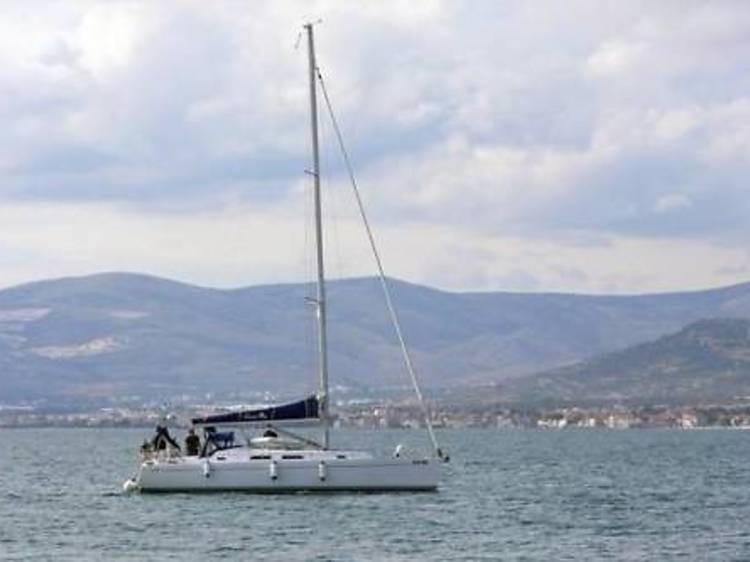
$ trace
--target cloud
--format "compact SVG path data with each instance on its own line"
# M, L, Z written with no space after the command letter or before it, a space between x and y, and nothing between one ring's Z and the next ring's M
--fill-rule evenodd
M302 222L292 212L302 212L309 156L305 48L293 49L302 21L323 17L317 36L319 59L357 168L363 193L386 246L394 251L391 274L447 287L617 291L676 288L739 281L745 274L750 203L746 181L750 167L750 12L744 3L567 2L563 4L475 2L470 6L436 0L419 3L258 2L250 9L233 2L80 2L4 3L0 8L0 105L5 134L0 137L0 206L13 216L4 236L8 281L104 269L134 269L222 286L303 277L292 258L291 240L300 241ZM322 120L327 213L337 212L344 234L362 242L329 125ZM353 273L366 272L363 250L345 241ZM707 271L688 268L690 249L698 247ZM94 242L88 238L94 224L105 232ZM677 265L662 268L664 251Z
M689 208L692 204L691 200L687 197L681 194L667 194L667 195L660 197L656 202L654 206L654 211L658 214L664 214L677 211L677 210L682 209Z

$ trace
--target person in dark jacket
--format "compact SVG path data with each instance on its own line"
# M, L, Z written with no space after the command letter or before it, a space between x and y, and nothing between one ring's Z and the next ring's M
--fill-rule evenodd
M176 450L180 450L179 444L171 436L166 425L159 423L156 428L156 433L152 440L152 446L154 450L159 451L167 449L167 445L173 446Z
M188 434L185 439L186 454L189 456L198 456L200 450L201 444L200 438L196 435L194 429L190 427Z

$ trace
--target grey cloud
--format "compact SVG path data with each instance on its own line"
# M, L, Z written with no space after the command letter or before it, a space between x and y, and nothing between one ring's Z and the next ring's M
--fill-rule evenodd
M750 14L743 3L622 2L520 3L477 2L469 8L459 3L436 3L436 10L401 17L397 10L321 4L325 21L318 36L321 62L370 203L379 219L394 222L423 220L492 231L557 236L569 231L585 239L605 233L645 236L720 236L748 224L745 183L750 164L742 154L742 137L749 132L739 124L727 141L728 120L716 116L750 92ZM144 207L190 209L192 205L222 204L225 195L268 203L281 200L299 180L307 159L304 53L292 50L300 4L258 4L250 15L230 2L206 8L200 4L142 5L150 20L125 63L112 65L99 75L86 68L81 46L70 38L81 21L67 15L60 20L73 28L39 56L40 65L0 77L0 85L7 93L0 110L9 123L0 145L8 156L0 196L44 200L113 200ZM682 109L697 122L675 132L648 119ZM332 153L326 161L335 181L342 180L342 166ZM678 195L691 204L667 207ZM730 158L715 155L722 150L735 153Z

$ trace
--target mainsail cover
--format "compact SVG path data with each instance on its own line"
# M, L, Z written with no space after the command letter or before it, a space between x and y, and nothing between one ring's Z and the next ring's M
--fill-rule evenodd
M313 395L303 400L285 404L258 409L233 412L193 418L192 423L196 425L227 425L243 423L296 421L313 420L319 418L319 399Z

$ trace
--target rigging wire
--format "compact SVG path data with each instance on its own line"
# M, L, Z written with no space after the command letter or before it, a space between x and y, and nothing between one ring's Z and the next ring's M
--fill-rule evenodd
M320 151L321 161L321 181L325 178L332 178L328 183L327 196L323 202L328 219L325 225L332 225L332 231L326 239L326 246L329 250L329 257L333 248L332 270L333 274L329 273L329 277L342 279L345 275L341 240L344 238L340 235L344 214L341 210L345 208L341 203L341 194L332 180L334 176L334 164L332 155L334 150L334 142L330 140L329 131L325 120L320 120L319 125ZM331 303L329 298L329 309Z
M320 69L316 67L316 71L332 126L336 136L338 143L356 200L360 216L363 221L371 249L378 269L379 279L384 295L390 318L398 339L404 360L423 413L428 433L436 455L440 459L447 460L438 444L430 418L419 384L417 375L402 332L400 322L393 303L388 283L372 230L366 215L363 203L350 159L343 140L343 136L334 113L325 83Z

